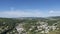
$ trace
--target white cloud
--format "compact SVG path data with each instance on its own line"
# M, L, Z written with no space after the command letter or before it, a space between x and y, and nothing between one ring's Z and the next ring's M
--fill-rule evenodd
M0 11L0 17L41 17L54 16L60 16L60 11L53 11L45 12L38 10L18 10L14 11Z
M54 11L52 10L50 10L49 13L54 13Z
M41 12L36 10L35 12L35 10L30 12L31 11L25 11L17 10L15 11L4 11L0 12L0 17L40 17L41 13Z
M50 10L49 13L53 13L57 14L60 13L60 11L58 11Z
M51 10L50 12L49 10L49 16L60 16L60 11L55 11Z

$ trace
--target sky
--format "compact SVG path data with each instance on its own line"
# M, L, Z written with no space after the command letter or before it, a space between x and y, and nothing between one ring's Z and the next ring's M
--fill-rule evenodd
M13 17L42 17L55 16L60 16L60 0L0 0L0 17L7 17L11 18L11 17L15 18Z

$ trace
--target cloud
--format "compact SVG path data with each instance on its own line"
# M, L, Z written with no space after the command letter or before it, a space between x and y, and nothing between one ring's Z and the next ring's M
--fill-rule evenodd
M53 13L57 14L60 13L60 11L58 11L50 10L49 13Z
M60 11L56 11L53 10L49 11L49 16L60 16Z
M48 12L46 12L38 10L16 10L14 11L0 11L0 17L8 17L9 18L14 17L12 18L19 17L42 17L55 16L60 16L60 11L54 11L52 10Z
M50 10L49 13L54 13L54 11L52 10Z
M4 11L0 12L0 17L41 17L40 14L41 16L41 12L37 10L36 11L34 10L26 11L28 10L17 10L15 11Z

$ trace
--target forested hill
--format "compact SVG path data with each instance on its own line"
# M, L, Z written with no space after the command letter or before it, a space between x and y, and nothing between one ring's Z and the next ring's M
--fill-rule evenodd
M21 20L18 20L14 18L0 18L0 34L8 34L8 32L12 31L13 33L12 34L18 33L17 32L15 28L15 26L19 23L21 23ZM13 32L14 31L16 32Z
M18 34L18 32L15 27L19 24L23 24L21 23L26 24L25 26L26 28L24 29L28 29L30 27L31 23L33 23L31 24L36 26L36 23L40 21L41 22L47 22L49 26L53 25L54 23L58 23L59 22L58 26L60 26L60 16L55 16L57 17L52 17L44 18L38 17L34 18L36 17L31 17L19 18L0 18L0 34ZM34 32L34 31L33 30L33 32Z

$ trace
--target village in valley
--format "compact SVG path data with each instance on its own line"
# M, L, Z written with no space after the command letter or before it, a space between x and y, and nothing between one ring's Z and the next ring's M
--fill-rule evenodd
M40 32L42 34L47 34L51 31L59 30L58 26L57 25L59 24L55 23L53 25L49 26L48 23L42 22L41 23L40 21L36 23L36 26L32 26L31 27L30 29L29 27L29 31L33 30L35 27L38 28L34 31L36 32ZM26 30L23 28L23 24L19 24L16 28L19 33L19 34L23 33L21 32ZM29 32L24 32L24 34L27 34ZM28 26L28 25L27 24L27 26Z

